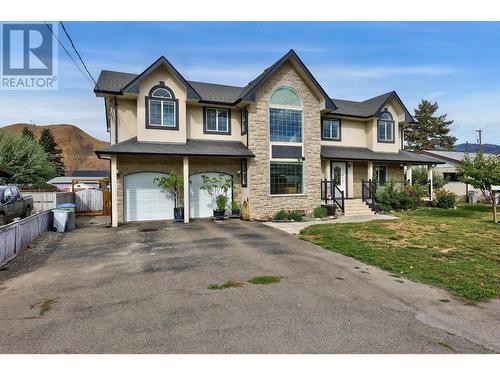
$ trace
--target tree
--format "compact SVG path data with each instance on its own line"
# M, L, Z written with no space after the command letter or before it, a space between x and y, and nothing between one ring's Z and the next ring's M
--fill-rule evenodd
M26 126L22 129L21 134L24 136L34 140L35 138L34 132L29 128Z
M48 159L54 166L56 175L59 176L64 176L65 172L65 165L63 160L62 151L59 147L50 129L43 129L41 133L39 143L42 147L47 155Z
M500 155L495 155L491 154L487 159L482 152L478 151L474 159L471 159L469 155L465 154L464 160L457 166L457 171L461 182L472 185L475 189L480 189L486 199L493 207L493 218L496 223L496 198L495 193L492 189L492 185L500 185Z
M6 167L14 172L14 176L3 181L23 185L36 183L40 181L46 181L54 177L54 167L47 158L47 156L42 148L35 140L21 134L14 136L4 131L0 131L0 164Z
M428 172L427 167L416 167L412 169L412 183L415 184L426 185L428 181ZM433 170L432 173L433 188L436 189L442 188L448 181L444 178L443 174Z
M172 171L165 177L157 177L152 181L164 191L168 193L174 200L174 208L182 208L183 189L184 185L183 177L178 175Z
M410 150L452 150L457 138L449 135L450 125L454 122L451 120L447 120L447 114L436 116L436 113L439 108L438 104L423 99L416 109L414 109L415 117L418 123L414 124L409 124L405 129L405 139Z

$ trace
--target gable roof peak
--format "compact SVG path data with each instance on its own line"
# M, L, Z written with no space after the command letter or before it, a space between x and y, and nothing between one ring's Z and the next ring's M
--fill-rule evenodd
M187 91L187 95L188 99L196 99L200 101L201 97L191 85L177 70L168 60L165 56L162 55L154 62L147 68L133 79L126 85L122 89L121 91L124 92L131 90L133 88L145 77L160 66L163 66L169 71L186 87Z
M255 101L255 93L258 87L264 82L287 61L292 58L293 58L302 70L324 98L325 102L325 108L332 110L336 109L335 105L327 94L293 49L290 49L287 53L270 66L265 69L260 75L250 82L243 89L238 100L244 100Z

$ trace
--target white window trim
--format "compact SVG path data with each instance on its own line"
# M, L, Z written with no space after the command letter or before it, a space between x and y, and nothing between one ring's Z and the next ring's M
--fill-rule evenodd
M322 138L326 140L334 140L338 141L341 139L340 134L340 119L323 118L321 119L322 123L322 130L321 128L322 134ZM324 121L336 122L337 126L337 137L332 137L334 136L329 137L325 137L323 133L324 125ZM333 134L333 131L330 131L330 134ZM330 126L330 130L332 129Z
M149 126L160 126L168 128L175 128L176 126L176 102L172 100L162 100L158 97L158 99L150 99L148 100L149 110L148 114L149 116L148 123L149 121ZM173 104L173 124L171 125L164 125L163 122L163 110L164 106L163 103L165 102L169 102ZM154 102L160 103L161 113L161 124L156 124L151 122L151 103Z
M206 120L206 124L204 124L205 128L205 131L209 132L228 133L229 131L229 110L226 108L224 108L206 107L205 110L206 111L205 116ZM216 112L216 129L214 130L208 129L208 110L215 110ZM220 111L225 111L226 113L226 130L220 130L219 127L219 119L218 115Z

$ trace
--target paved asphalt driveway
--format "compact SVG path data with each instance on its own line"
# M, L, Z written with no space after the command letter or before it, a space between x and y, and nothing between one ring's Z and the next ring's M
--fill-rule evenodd
M9 270L0 272L0 353L342 353L438 353L499 351L498 301L472 306L452 297L444 291L407 281L401 284L384 272L338 254L331 253L264 225L234 220L219 222L199 220L187 225L158 223L126 225L113 229L101 227L85 227L69 233L51 243L44 254L25 254L9 265ZM214 291L206 289L209 283L221 283L229 279L244 281L258 275L280 275L285 277L278 285L246 285L241 288ZM40 310L46 300L55 300L50 309L40 316ZM450 299L446 304L437 299Z

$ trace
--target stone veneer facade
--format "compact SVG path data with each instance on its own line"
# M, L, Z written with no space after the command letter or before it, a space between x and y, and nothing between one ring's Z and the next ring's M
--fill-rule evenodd
M123 223L124 213L124 207L123 180L126 175L138 172L161 172L165 173L174 172L182 177L183 169L183 157L153 156L139 156L127 155L118 157L117 170L118 168L117 194L118 223ZM241 182L239 173L240 167L240 159L234 158L225 158L208 157L204 158L189 158L189 172L190 176L202 172L219 172L226 173L232 176L233 180L233 199L239 202L241 194Z
M250 130L248 147L255 154L255 158L249 160L248 167L251 218L264 220L269 218L277 211L281 209L289 209L304 210L309 213L316 207L320 205L321 156L320 133L320 99L314 93L291 64L287 62L280 67L272 76L265 81L257 91L255 103L248 106ZM302 195L271 196L269 190L270 178L269 100L274 90L283 86L290 86L301 96L303 103L303 128L304 152L303 173L304 191Z

